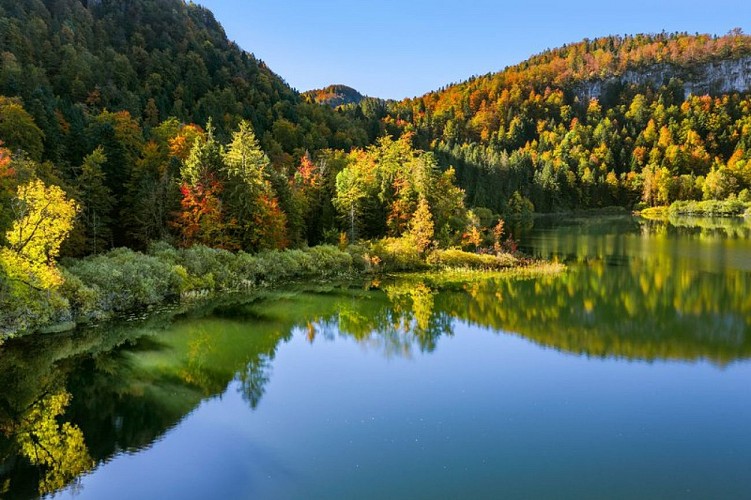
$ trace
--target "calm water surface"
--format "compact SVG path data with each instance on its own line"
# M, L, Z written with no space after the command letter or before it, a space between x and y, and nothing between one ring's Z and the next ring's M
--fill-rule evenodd
M47 494L90 498L751 498L751 242L749 226L737 222L700 220L647 223L628 217L573 220L539 220L515 229L525 252L567 262L569 269L565 274L531 279L495 279L462 284L386 279L368 286L323 287L229 299L197 309L165 312L129 324L21 339L0 346L0 497L23 498Z

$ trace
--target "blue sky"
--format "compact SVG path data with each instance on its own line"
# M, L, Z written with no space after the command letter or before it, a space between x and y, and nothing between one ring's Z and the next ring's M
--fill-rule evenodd
M416 96L474 75L498 71L543 50L567 43L605 35L679 31L724 34L736 26L751 34L751 0L708 0L701 2L690 0L598 0L559 2L546 0L509 2L486 0L447 1L443 0L197 0L213 11L230 38L265 62L295 88L302 91L337 83L347 84L368 95L395 99Z

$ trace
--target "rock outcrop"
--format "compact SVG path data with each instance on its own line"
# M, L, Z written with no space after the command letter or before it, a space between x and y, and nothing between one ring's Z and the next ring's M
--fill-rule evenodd
M685 96L692 95L716 95L734 92L746 92L751 90L751 56L738 59L717 61L699 64L688 69L679 67L669 64L659 64L640 70L628 70L621 75L609 77L604 79L594 79L577 85L574 90L580 99L599 98L614 86L632 85L658 87L667 84L674 79L679 81L683 87Z

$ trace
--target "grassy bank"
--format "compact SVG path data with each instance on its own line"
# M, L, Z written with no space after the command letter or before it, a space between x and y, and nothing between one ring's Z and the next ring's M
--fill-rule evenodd
M409 238L394 238L348 246L345 251L333 246L321 246L300 250L271 251L252 255L242 252L235 253L201 246L178 249L164 243L153 244L145 253L124 249L117 249L102 255L62 262L61 269L64 281L61 286L42 292L31 291L23 298L0 297L0 338L27 332L72 328L77 324L101 321L168 302L205 297L218 293L280 286L301 281L320 281L355 278L359 276L392 272L423 271L472 270L476 273L498 272L529 267L530 262L508 254L491 255L466 252L457 249L437 250L420 253Z
M640 216L650 219L664 219L673 216L723 217L741 217L745 215L751 215L751 203L745 202L738 200L706 200L704 201L676 201L669 206L653 207L644 209L639 212Z

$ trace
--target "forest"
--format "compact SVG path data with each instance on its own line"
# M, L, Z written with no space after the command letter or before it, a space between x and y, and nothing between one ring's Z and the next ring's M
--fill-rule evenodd
M473 78L412 100L382 101L341 86L300 94L252 54L232 43L208 9L180 0L0 0L0 310L4 311L0 333L23 331L51 321L68 321L158 303L166 297L210 289L229 289L280 278L290 266L288 277L329 276L337 269L409 269L429 264L451 266L468 262L478 267L497 268L513 265L514 242L504 230L504 218L534 213L616 206L632 209L696 200L731 200L742 212L751 200L751 98L747 94L685 95L683 83L699 65L751 56L751 38L736 30L724 36L664 34L611 37L585 41L548 51L498 73ZM658 85L614 84L598 98L581 98L581 85L657 65L670 66L676 76ZM125 269L141 279L128 284L116 277ZM133 297L118 298L116 290L131 290Z
M751 178L749 132L751 103L747 93L685 95L684 83L698 77L700 67L710 62L741 60L751 55L751 38L736 30L724 36L665 34L610 37L584 41L546 52L499 73L475 78L419 98L395 103L387 119L396 126L416 134L418 146L435 151L441 163L455 166L459 185L466 190L468 206L483 206L498 212L517 212L519 199L528 200L537 212L551 212L616 205L631 209L646 206L668 205L677 200L722 200L735 196L748 203ZM657 67L668 68L671 77L660 84L628 84L617 80L627 71L646 72ZM616 78L598 98L587 98L582 91L589 83Z

